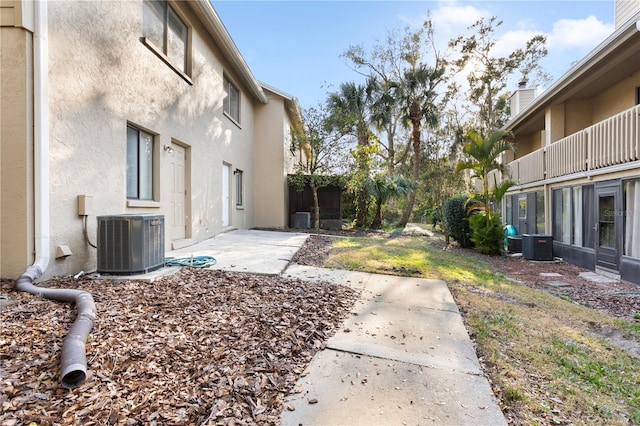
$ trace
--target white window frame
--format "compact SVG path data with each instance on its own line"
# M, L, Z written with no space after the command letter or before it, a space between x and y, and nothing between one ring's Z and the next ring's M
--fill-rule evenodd
M240 123L241 97L241 92L237 87L228 77L224 76L223 81L225 95L223 107L224 114L228 116L231 120L238 124Z

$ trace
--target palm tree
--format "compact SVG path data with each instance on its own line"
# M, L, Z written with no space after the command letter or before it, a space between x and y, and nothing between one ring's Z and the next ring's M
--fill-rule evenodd
M400 176L390 179L383 175L379 174L372 179L367 180L366 185L369 193L375 202L375 215L370 227L376 229L380 229L382 226L381 209L384 204L388 202L391 198L404 195L415 189L416 183Z
M329 125L343 135L350 135L356 138L357 146L353 151L356 163L356 168L351 187L356 194L356 214L355 227L364 227L366 217L368 196L364 183L365 179L369 177L371 157L374 151L370 143L373 138L368 118L370 104L369 91L366 86L356 84L351 82L341 84L339 91L329 95L327 105L330 112Z
M472 170L472 178L478 178L482 183L480 198L484 205L483 209L486 213L487 221L488 226L490 212L490 200L491 194L489 184L489 173L494 170L504 173L507 170L505 164L500 162L499 158L502 153L508 151L514 151L514 147L511 141L513 137L512 133L501 130L494 131L485 138L478 132L471 130L465 135L466 142L463 147L463 153L467 156L467 160L462 160L457 163L454 171L458 173L463 170ZM508 180L499 185L495 185L499 193L503 195L512 183Z
M417 182L420 176L420 160L422 131L423 125L432 126L437 125L438 115L434 102L437 95L435 88L442 79L445 68L440 64L432 68L423 64L419 64L406 71L403 80L397 84L398 100L403 109L405 123L411 126L411 143L413 150L413 162L412 179ZM398 226L404 227L408 222L415 203L416 192L412 191Z

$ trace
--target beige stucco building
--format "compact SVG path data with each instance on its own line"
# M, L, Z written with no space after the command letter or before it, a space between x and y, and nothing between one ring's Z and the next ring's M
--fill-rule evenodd
M515 134L516 153L504 159L508 163L509 177L517 183L506 196L503 211L506 222L515 226L520 234L552 234L554 254L570 262L640 284L640 2L621 0L615 2L616 24L615 32L544 92L533 99L530 89L520 88L512 98L513 105L524 99L526 103L511 109L516 113L505 127Z
M165 248L190 245L229 229L261 226L285 227L288 221L286 175L292 171L295 159L290 150L290 127L301 119L296 99L256 80L208 0L155 2L139 0L107 1L63 1L1 0L0 4L1 72L1 115L0 276L15 279L39 256L49 257L43 277L96 270L96 221L96 216L132 213L154 213L165 217Z

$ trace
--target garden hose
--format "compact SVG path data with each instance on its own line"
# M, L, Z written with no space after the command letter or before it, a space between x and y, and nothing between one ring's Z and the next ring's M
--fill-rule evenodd
M207 268L215 265L217 261L214 257L208 256L189 256L191 257L177 258L169 257L165 258L165 266L171 266L182 267Z

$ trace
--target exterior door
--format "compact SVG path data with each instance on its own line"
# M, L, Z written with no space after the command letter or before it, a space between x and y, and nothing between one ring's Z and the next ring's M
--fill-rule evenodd
M173 154L171 158L172 181L171 182L171 208L169 224L169 231L171 240L175 240L184 239L186 235L186 217L185 200L186 198L185 173L186 149L180 145L172 144Z
M596 187L596 222L594 227L596 239L595 249L596 259L596 266L604 268L613 271L619 271L619 263L622 246L622 187L620 181L610 182L606 182Z
M517 229L519 234L525 234L529 233L528 223L527 216L528 212L527 203L527 194L523 194L518 196L516 210L517 208L518 220L518 224Z
M230 173L230 166L227 164L223 164L222 171L222 197L221 201L222 207L222 226L225 227L230 225L229 219L230 199L229 200L230 194L230 181L229 177Z

